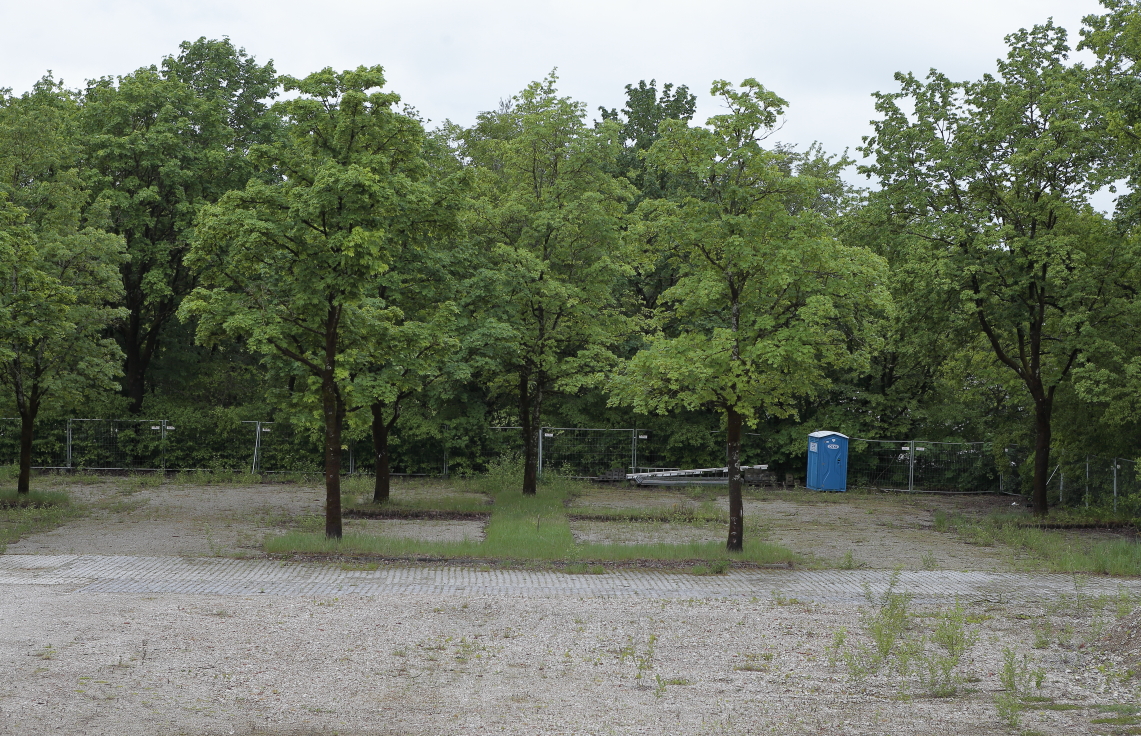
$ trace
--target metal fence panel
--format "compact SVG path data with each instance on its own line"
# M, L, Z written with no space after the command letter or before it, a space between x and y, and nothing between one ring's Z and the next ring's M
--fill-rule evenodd
M848 475L849 486L899 491L939 493L992 493L999 491L1001 471L995 461L992 446L988 443L951 443L910 440L878 440L852 438L849 446Z

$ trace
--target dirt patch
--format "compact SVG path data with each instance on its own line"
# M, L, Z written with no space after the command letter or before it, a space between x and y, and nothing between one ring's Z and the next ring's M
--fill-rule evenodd
M353 520L346 523L344 529L346 533L356 533L432 542L480 541L484 538L485 521L462 518L458 520L424 519L415 520L401 519L379 519Z
M818 564L887 569L892 568L1000 571L1012 569L1010 554L1001 548L975 546L962 541L952 534L933 531L935 511L977 516L1008 507L1010 502L994 497L957 496L953 497L819 493L800 491L749 491L745 501L745 533L786 547ZM710 503L723 514L728 514L727 489L710 487L660 490L615 487L588 491L578 498L570 510L573 518L575 508L617 510L636 508L661 513L664 520L677 510ZM623 530L608 532L596 525L580 529L584 539L644 540L648 538L647 527L624 525ZM724 541L725 531L714 526L689 535L697 541Z
M710 523L702 524L681 524L657 522L627 522L587 520L571 520L570 525L571 532L577 543L592 544L622 544L626 545L659 543L674 544L686 544L725 541L726 531L723 525Z
M49 532L33 535L8 546L9 554L97 554L151 556L178 555L258 555L266 534L283 531L286 525L309 518L315 524L323 510L324 492L320 489L298 485L211 486L186 486L169 483L161 485L140 485L133 479L108 479L97 483L64 485L59 489L67 491L74 501L88 505L92 511L89 515Z
M1141 672L1141 610L1121 618L1103 639L1099 643L1100 648L1105 652L1119 656L1128 668L1134 672Z
M492 512L472 512L423 509L385 508L350 508L343 511L342 518L361 519L393 519L416 520L454 520L485 521L490 518Z

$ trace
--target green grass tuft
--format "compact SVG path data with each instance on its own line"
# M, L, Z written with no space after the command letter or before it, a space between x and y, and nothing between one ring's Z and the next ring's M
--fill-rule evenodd
M965 541L989 547L997 542L1011 547L1025 555L1021 561L1026 567L1053 572L1079 572L1117 576L1141 576L1141 544L1132 539L1100 540L1085 540L1068 538L1060 531L1023 525L1026 517L1004 513L973 520L957 515L951 522L952 527Z
M6 505L0 502L0 554L6 552L7 546L20 540L23 536L52 529L65 523L69 520L85 513L85 509L71 503L66 493L33 491L21 498L28 499L30 503ZM14 499L17 495L14 490L0 492L0 501Z

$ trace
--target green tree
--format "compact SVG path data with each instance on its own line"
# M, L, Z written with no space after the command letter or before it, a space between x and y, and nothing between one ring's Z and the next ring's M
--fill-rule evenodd
M144 397L147 370L183 297L194 287L194 278L183 261L193 235L194 220L202 205L217 201L226 191L243 187L253 172L245 152L252 143L270 141L278 129L264 102L274 95L277 83L272 65L260 66L228 41L209 41L204 39L182 44L179 56L164 59L163 68L146 67L119 79L103 78L90 83L84 94L79 120L86 150L85 176L96 197L96 206L109 212L111 230L125 238L129 257L120 267L128 318L112 328L125 355L124 388L131 413L140 411Z
M617 127L612 121L594 130L585 123L585 105L557 95L555 75L531 84L498 112L482 113L475 127L464 134L460 154L472 165L474 194L467 220L473 238L485 259L467 285L468 292L481 295L479 317L501 336L495 346L503 368L500 380L513 382L523 436L524 494L535 494L537 475L537 434L541 427L543 403L552 391L574 391L614 359L610 347L626 329L626 321L617 308L616 287L627 272L621 226L634 188L606 172L619 148Z
M391 472L390 438L408 403L421 397L428 389L469 379L470 373L460 334L459 308L454 296L463 259L457 258L451 236L455 236L463 174L444 174L442 178L430 178L434 203L421 209L425 216L408 220L411 230L389 231L390 259L389 269L376 279L377 299L390 310L391 320L375 323L376 333L363 338L361 366L354 376L355 397L361 406L368 405L375 461L374 503L389 500Z
M88 197L76 169L79 158L72 125L76 106L74 97L48 77L37 84L33 91L16 99L0 92L0 278L5 287L0 290L0 383L11 391L21 420L18 493L28 493L36 418L46 403L75 405L90 387L106 387L117 374L121 352L103 333L121 311L110 306L122 296L117 269L123 258L123 240L92 225L99 219L87 211Z
M367 359L369 350L361 341L378 334L379 327L400 317L377 293L377 283L389 269L399 234L435 217L432 210L440 205L421 154L424 134L418 119L395 111L399 96L379 89L386 83L380 66L337 73L328 68L302 79L285 78L285 90L299 92L298 97L274 105L286 124L287 139L276 145L254 146L251 155L260 170L277 172L281 179L269 182L253 179L241 190L229 192L216 204L204 207L189 262L204 281L184 302L183 315L199 318L198 339L208 343L227 337L240 337L270 362L301 373L299 390L319 401L324 435L327 537L341 537L340 475L343 427L347 410L358 404L352 396L353 377Z
M1034 403L1033 505L1036 514L1046 514L1054 400L1095 331L1107 329L1119 313L1116 304L1135 257L1088 203L1089 196L1113 178L1115 156L1091 74L1080 65L1067 64L1066 33L1050 23L1007 36L1010 53L998 63L998 73L976 82L954 82L933 70L925 81L899 73L900 92L877 94L877 109L882 116L862 149L875 160L865 171L878 178L896 226L927 243L928 257L948 261L943 272L954 277L955 290L946 308L984 336L998 362L1012 372Z
M680 277L661 297L667 307L659 310L658 330L612 380L612 403L629 405L644 413L661 413L680 408L712 407L724 414L727 431L730 513L727 548L734 551L742 549L744 534L740 455L742 425L766 417L792 415L799 399L812 396L827 384L828 367L865 365L876 343L869 335L875 313L888 307L882 260L867 250L845 246L834 237L826 216L833 207L822 194L835 190L840 162L821 157L815 150L802 154L761 147L787 103L750 78L737 89L720 80L710 90L729 108L727 113L709 118L708 127L690 127L681 121L667 121L649 154L649 164L702 182L698 194L642 203L646 243L670 252Z

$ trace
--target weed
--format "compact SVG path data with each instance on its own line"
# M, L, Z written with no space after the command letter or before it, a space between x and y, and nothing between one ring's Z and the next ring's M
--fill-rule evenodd
M933 523L935 531L940 532L948 532L950 525L946 511L940 510L936 510L934 513L934 518Z
M1000 542L1026 554L1021 563L1029 567L1054 572L1084 572L1098 574L1133 576L1141 574L1141 544L1131 539L1120 539L1092 541L1068 538L1057 531L1024 525L1025 517L1006 513L991 515L980 520L970 520L960 515L955 516L953 527L957 534L970 543L987 546Z
M922 686L928 694L934 697L948 697L956 695L965 679L958 670L963 656L978 640L978 633L967 629L967 615L958 600L954 608L940 613L938 622L930 637L920 643L912 665ZM928 642L935 646L932 650L925 646Z
M1032 681L1040 689L1044 680L1044 671L1040 669L1031 670L1029 659L1025 654L1020 660L1011 648L1003 648L1003 665L999 674L1000 683L1005 691L995 695L995 703L1000 719L1011 728L1017 728L1021 721L1021 714L1025 707L1029 686Z
M679 544L575 544L567 518L567 503L578 492L579 484L572 481L545 476L544 486L536 496L524 496L512 487L510 491L496 484L511 476L500 473L466 479L467 487L493 495L492 515L486 527L484 539L455 542L436 542L361 534L347 534L340 540L328 540L323 533L324 520L320 515L295 519L295 531L267 539L265 545L266 552L282 554L298 553L309 554L382 555L389 557L463 557L501 560L570 561L581 563L632 560L700 560L712 570L723 571L732 559L764 564L793 562L800 559L788 549L751 538L746 541L742 552L729 555L722 542Z
M908 607L913 597L909 594L894 592L901 573L897 570L892 574L884 591L877 598L868 583L864 583L864 595L869 607L861 613L861 620L874 645L876 658L881 663L890 655L909 624Z
M729 568L729 562L726 560L714 560L706 564L698 564L693 566L691 573L695 575L718 575L725 574Z
M826 652L829 665L834 667L843 657L842 652L847 640L847 631L844 627L833 633L831 644L826 648Z
M768 652L758 654L754 653L744 655L744 662L734 667L734 671L743 671L764 672L769 670L774 657L773 653Z
M929 571L934 571L939 569L938 561L933 552L929 551L921 557L921 564L924 570Z
M775 589L771 591L771 596L774 603L779 606L785 606L798 605L802 603L800 600L794 597L787 597L780 591Z
M855 558L851 551L847 551L838 564L839 569L850 570L860 569L866 567L866 563Z
M641 680L646 672L653 669L653 662L657 638L656 634L652 634L648 637L645 649L640 653L633 636L628 636L626 645L617 650L617 655L620 663L624 663L629 658L636 664L635 680Z

